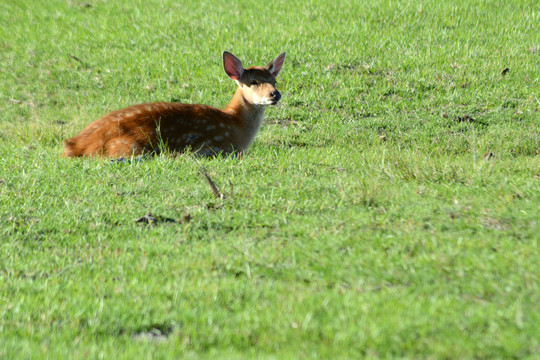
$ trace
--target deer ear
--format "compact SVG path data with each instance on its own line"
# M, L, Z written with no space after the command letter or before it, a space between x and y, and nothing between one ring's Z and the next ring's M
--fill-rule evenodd
M240 80L244 71L241 61L235 56L231 53L224 51L223 54L223 63L224 69L226 73L231 79L236 80Z
M283 64L286 53L284 52L278 56L271 62L267 65L266 64L266 69L276 78Z

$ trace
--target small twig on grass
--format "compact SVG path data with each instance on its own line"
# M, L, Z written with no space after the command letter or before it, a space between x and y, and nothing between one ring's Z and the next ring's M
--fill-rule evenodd
M191 213L187 212L182 217L182 219L175 220L175 219L159 215L153 215L152 213L148 213L145 215L135 220L136 223L141 223L149 225L158 225L164 223L168 223L183 224L187 223L191 221L192 217Z
M12 98L8 100L12 101L11 102L25 105L30 107L34 107L34 104L30 101L19 100L17 99Z
M82 64L85 64L81 59L76 56L72 54L69 57L73 59Z
M144 223L152 225L160 223L176 223L177 221L171 218L169 218L161 216L155 216L150 213L147 213L147 214L135 220L135 222L140 223Z
M213 193L216 198L222 199L224 198L224 194L221 193L219 189L211 178L204 167L205 166L201 166L200 170L207 180L211 188Z
M69 57L74 60L80 63L83 67L87 68L89 67L88 63L87 63L76 56L72 54L70 54Z

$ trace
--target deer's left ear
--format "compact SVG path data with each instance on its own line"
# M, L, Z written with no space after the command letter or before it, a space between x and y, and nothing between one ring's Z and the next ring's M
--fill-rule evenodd
M278 77L277 76L283 64L286 53L284 52L278 56L271 62L265 67L274 77Z

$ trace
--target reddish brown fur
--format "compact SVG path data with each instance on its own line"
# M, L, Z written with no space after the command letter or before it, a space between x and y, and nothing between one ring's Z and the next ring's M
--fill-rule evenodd
M264 105L268 105L268 97L274 96L272 104L277 102L279 93L275 88L275 78L283 61L284 53L265 67L254 67L243 70L239 61L231 54L226 53L223 62L242 75L237 81L239 88L226 108L222 110L206 105L194 105L161 102L136 105L112 112L91 123L79 134L65 141L64 146L64 157L91 156L103 156L110 157L135 156L150 152L159 152L163 146L174 152L182 152L189 148L198 154L209 156L219 153L228 153L243 151L250 145L260 125L264 111ZM230 65L226 55L238 61L237 67ZM256 86L251 84L255 80L259 82ZM254 98L260 99L254 103Z
M138 155L148 152L159 152L160 143L172 151L182 152L189 147L196 151L205 150L211 151L211 147L218 146L224 151L231 152L235 143L232 128L240 126L238 118L227 112L205 105L191 105L167 102L136 105L112 112L90 124L78 135L66 141L64 155L68 157L79 156L99 156L116 157ZM219 141L213 139L218 136L223 136L223 140ZM206 130L211 126L215 126L214 130ZM204 143L212 138L212 144ZM228 138L222 135L229 132ZM197 134L205 134L197 137Z

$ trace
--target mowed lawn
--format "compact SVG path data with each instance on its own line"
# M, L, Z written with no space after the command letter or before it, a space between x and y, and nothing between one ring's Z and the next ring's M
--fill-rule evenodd
M273 1L181 1L3 0L0 5L0 359L118 359L207 358L211 359L456 358L540 358L540 3L536 1ZM252 147L243 157L206 159L165 154L142 161L109 164L105 159L61 159L62 142L107 112L139 102L172 101L225 106L237 87L224 73L220 57L224 49L236 54L246 66L264 65L286 50L287 56L277 82L283 101L267 110L265 121ZM219 189L217 197L203 173L203 167ZM150 224L135 221L150 213L155 220Z

